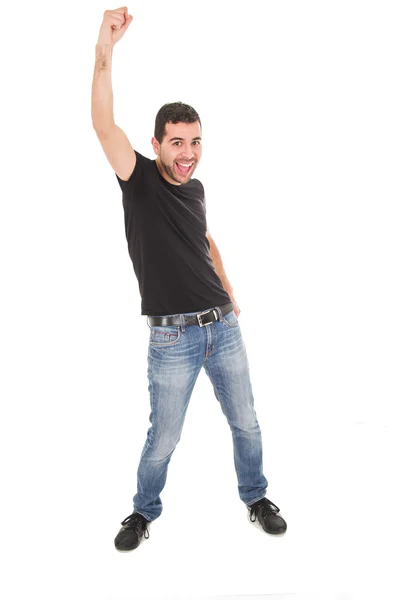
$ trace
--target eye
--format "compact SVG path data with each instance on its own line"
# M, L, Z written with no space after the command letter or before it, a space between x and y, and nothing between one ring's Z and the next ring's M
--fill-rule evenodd
M199 140L195 140L194 142L193 140L193 145L200 145L200 141Z
M176 146L177 146L181 144L181 142L180 141L176 141L172 144Z

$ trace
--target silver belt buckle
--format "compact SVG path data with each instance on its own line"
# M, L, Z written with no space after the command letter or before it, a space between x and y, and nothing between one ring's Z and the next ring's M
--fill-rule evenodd
M211 322L203 324L201 320L202 315L207 314L214 311L212 310L214 309L210 309L196 315L199 322L199 326L201 327L209 325Z

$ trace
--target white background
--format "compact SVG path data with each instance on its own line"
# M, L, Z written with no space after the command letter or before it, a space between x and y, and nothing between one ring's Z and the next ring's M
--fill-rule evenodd
M229 429L203 370L195 387L182 436L170 465L161 518L151 525L150 536L134 553L119 554L112 545L122 519L131 513L138 461L148 426L147 351L149 330L140 310L139 289L125 243L121 190L91 126L91 89L96 42L104 10L117 7L82 0L68 3L18 3L3 10L1 122L2 165L1 194L2 498L3 598L126 600L139 597L196 597L279 594L333 598L394 597L396 419L396 137L397 4L384 1L137 1L127 6L135 20L113 52L114 116L137 150L150 157L155 114L163 103L179 100L195 106L203 122L203 160L195 173L206 189L208 227L220 251L241 312L239 319L248 353L257 412L263 435L265 473L269 481L268 497L280 507L290 529L278 540L250 524L238 495Z

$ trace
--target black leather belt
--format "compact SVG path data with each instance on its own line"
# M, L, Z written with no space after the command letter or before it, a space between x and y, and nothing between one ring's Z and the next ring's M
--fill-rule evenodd
M223 314L226 314L234 309L234 303L229 303L218 307L221 312L220 316L215 308L204 311L195 315L183 315L185 325L198 325L201 327L220 319ZM173 316L160 316L156 317L147 315L147 320L148 324L154 326L181 325L181 319L179 315Z

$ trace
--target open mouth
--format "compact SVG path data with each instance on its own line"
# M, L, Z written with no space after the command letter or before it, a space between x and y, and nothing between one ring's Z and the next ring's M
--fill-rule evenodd
M176 169L179 174L183 176L184 176L188 175L191 171L193 167L194 162L184 163L180 162L176 162Z

